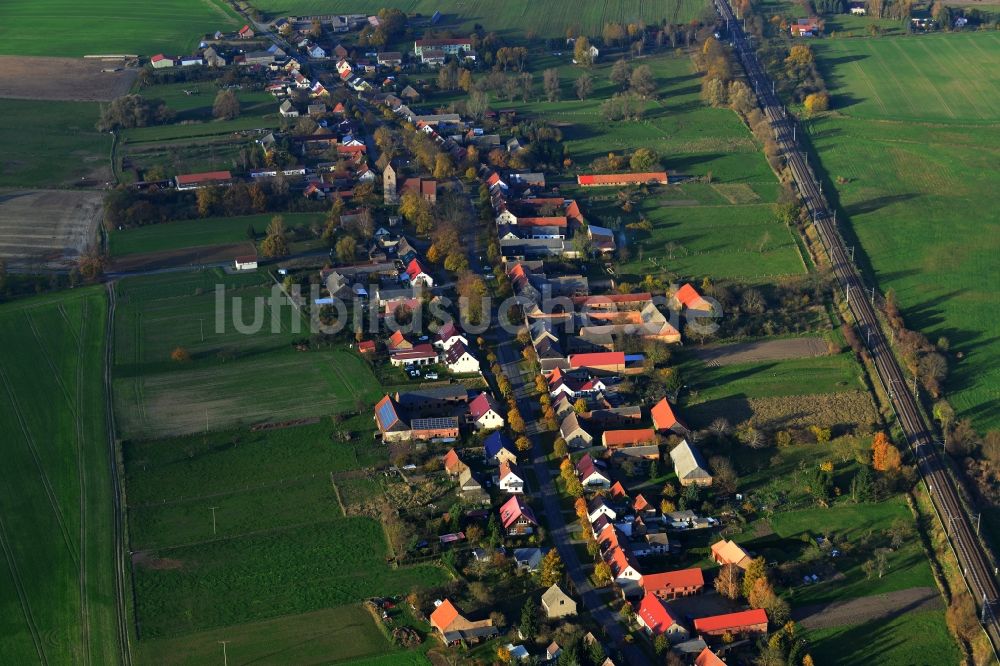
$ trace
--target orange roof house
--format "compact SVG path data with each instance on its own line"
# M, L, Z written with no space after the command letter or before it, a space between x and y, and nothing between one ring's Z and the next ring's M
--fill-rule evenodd
M688 631L679 623L677 619L658 597L647 592L643 597L636 612L636 620L647 632L654 636L666 635L672 641L680 641L688 638Z
M683 307L689 309L707 312L712 312L712 305L702 297L692 285L684 283L671 298L670 305L679 311Z
M605 431L602 437L602 444L607 448L612 450L630 447L648 445L656 442L656 432L651 428L644 428L640 429L612 430Z
M445 599L432 613L430 617L430 623L433 628L438 631L443 641L449 645L464 640L473 642L497 635L498 631L493 625L491 620L470 621L462 615L449 599Z
M374 353L376 350L376 346L374 341L370 340L365 340L358 343L358 348L360 353L367 354Z
M727 666L710 648L706 647L698 655L695 659L694 666Z
M640 173L610 174L591 174L578 176L578 184L584 187L607 186L623 186L656 183L665 185L669 183L666 172L642 172Z
M762 608L695 619L694 631L712 636L722 635L726 633L735 634L766 634L768 621L766 613Z
M624 487L620 481L617 481L611 486L609 495L613 498L618 499L628 498L628 494Z
M446 471L449 475L459 475L463 470L468 468L466 464L461 460L456 451L452 447L443 458L443 464Z
M437 189L437 182L434 180L430 180L418 178L408 178L403 183L401 189L401 194L411 193L419 195L431 204L436 203Z
M568 359L570 364L571 369L584 368L609 372L623 372L625 369L625 356L624 352L600 352L596 353L589 353L571 354Z
M413 349L413 344L406 339L401 330L397 330L390 335L389 342L389 346L392 351L404 351Z
M711 546L711 555L713 560L721 565L734 564L743 569L747 568L752 558L737 544L733 541L723 539Z
M667 399L663 397L651 410L651 416L655 427L658 432L672 432L682 435L688 432L687 427L677 419Z
M704 578L701 568L688 568L690 569L679 570L660 573L643 575L639 582L647 593L651 593L661 599L673 599L679 597L694 595L702 591L704 587Z

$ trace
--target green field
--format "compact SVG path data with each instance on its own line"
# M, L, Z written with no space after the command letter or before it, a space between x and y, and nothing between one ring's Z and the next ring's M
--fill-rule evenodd
M240 243L248 240L246 231L252 225L257 234L263 234L274 214L261 214L257 215L179 221L145 226L126 230L116 231L111 234L109 243L111 255L116 258L130 255L216 245ZM282 213L287 229L310 226L323 220L323 214L309 213Z
M528 0L514 0L499 5L482 0L446 0L440 3L429 0L389 0L375 5L364 0L254 0L250 3L271 17L304 14L327 14L332 13L373 12L378 7L397 7L409 14L420 13L427 19L437 11L441 11L445 19L438 27L464 30L468 30L476 23L483 25L488 32L511 33L511 38L522 38L526 31L531 30L541 37L564 37L567 27L576 26L583 34L598 35L606 22L658 24L664 19L677 23L685 23L699 16L708 3L697 0L669 0L663 3L651 3L638 0L596 0L585 3L577 3L570 0L548 0L541 12L538 5Z
M1000 39L993 33L827 42L817 51L834 87L836 112L811 122L810 139L820 158L821 174L836 191L849 242L854 234L863 250L862 267L875 274L881 289L896 291L908 325L924 332L932 342L945 335L951 344L953 370L944 390L961 417L970 417L979 429L1000 427L1000 414L993 408L1000 396L1000 340L993 333L1000 311L1000 274L995 269L995 258L1000 250L1000 234L995 232L1000 218L1000 191L996 186L995 169L1000 160L1000 108L994 103L1000 93L997 72L1000 68ZM924 66L918 70L908 64L918 58Z
M155 663L166 666L218 665L221 649L220 641L227 640L227 656L233 663L275 665L292 663L305 666L331 663L331 659L356 659L370 656L376 659L398 659L400 664L409 663L424 664L428 662L417 653L397 652L377 627L370 613L359 606L350 605L201 632L180 637L142 641L138 644L137 659L140 663Z
M162 437L214 430L267 421L327 415L356 409L356 405L373 405L379 396L379 386L366 363L352 352L342 349L302 353L291 348L292 340L309 338L309 325L285 303L279 316L272 317L271 308L261 306L260 332L243 335L233 323L234 297L242 298L243 321L248 325L254 320L254 300L271 294L270 278L258 273L228 276L217 270L183 275L172 274L124 280L118 285L120 304L116 322L115 377L114 396L119 428L123 437ZM226 286L225 307L221 324L217 323L215 284ZM180 345L193 357L188 363L170 361L171 351Z
M917 613L906 612L889 620L879 620L852 626L808 631L806 635L810 643L810 652L818 665L845 666L861 663L882 666L932 666L962 663L962 656L948 631L943 611L925 611Z
M763 398L856 391L864 388L859 379L860 369L850 353L831 356L715 366L709 366L698 360L687 360L681 366L681 372L690 384L692 403L736 397Z
M0 334L5 350L0 366L0 430L3 434L3 465L0 480L0 538L4 559L0 590L0 662L10 664L33 663L113 663L119 661L116 641L112 501L103 384L104 349L107 310L102 289L86 288L0 306Z
M161 52L176 55L191 53L203 35L219 30L227 31L239 27L237 15L222 2L215 0L166 0L155 4L131 2L127 0L95 0L85 3L68 0L5 0L0 6L0 54L59 56L77 56L103 54L135 54L148 56Z
M98 103L78 102L60 102L0 99L0 114L5 119L0 125L0 143L4 148L0 158L0 186L23 186L47 188L73 187L83 177L91 178L99 185L110 179L109 158L112 142L111 135L99 133L95 128L99 115ZM4 11L0 7L0 18Z

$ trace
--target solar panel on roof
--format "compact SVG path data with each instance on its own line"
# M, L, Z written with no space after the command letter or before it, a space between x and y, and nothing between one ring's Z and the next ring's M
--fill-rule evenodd
M387 400L377 408L377 416L380 424L382 425L383 429L387 429L393 425L397 420L397 416L394 408L391 402Z

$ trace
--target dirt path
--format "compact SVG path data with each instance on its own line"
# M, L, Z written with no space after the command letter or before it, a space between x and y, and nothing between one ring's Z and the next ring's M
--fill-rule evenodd
M827 345L823 339L815 337L799 337L741 343L714 345L692 348L693 354L709 365L721 365L822 356L828 353Z
M907 613L940 609L944 606L939 590L930 587L915 587L894 592L823 604L816 604L793 609L792 618L808 629L820 629L841 626L854 625L877 619L889 619Z

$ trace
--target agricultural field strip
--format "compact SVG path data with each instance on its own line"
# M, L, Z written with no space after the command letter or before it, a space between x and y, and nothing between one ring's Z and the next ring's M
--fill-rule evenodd
M170 499L164 499L157 501L147 501L127 505L131 509L152 508L183 504L208 499L220 498L249 493L311 480L326 475L326 471L319 473L305 474L259 483L259 484L199 495L177 497ZM345 472L329 472L335 478Z
M982 67L980 61L976 59L969 59L966 54L956 47L951 40L941 40L948 48L955 59L961 61L962 66L975 72L975 76L966 81L975 86L982 102L986 105L986 110L990 110L989 99L995 100L1000 94L1000 85L990 80L990 72ZM938 57L927 47L926 43L921 42L922 49L934 58ZM991 90L980 90L983 86L988 86ZM988 112L983 118L988 120L991 116ZM972 45L976 46L975 40L971 40ZM942 66L942 70L946 71L946 66ZM1000 49L1000 42L995 46Z
M978 117L983 120L987 120L989 116L983 113L967 86L961 84L958 88L961 94L973 109ZM943 68L942 64L931 50L927 48L927 44L921 41L919 43L927 59L933 62L939 69ZM977 71L976 78L980 75ZM937 96L941 97L939 91ZM896 44L897 49L900 47ZM937 92L937 87L934 88Z
M335 523L345 520L345 516L337 516L326 520L310 520L292 524L278 525L262 529L188 542L168 545L159 545L145 549L141 552L167 553L174 550L219 543L252 537L279 534L283 532L314 526L321 526Z
M910 112L914 114L919 112L920 107L916 106L907 89L893 72L887 67L883 57L875 51L871 41L866 40L865 45L871 57L877 65L882 71L882 76L884 80L891 81L899 93L899 97L905 100L906 105Z
M862 67L856 62L856 61L851 63L853 68L865 86L869 91L883 113L887 114L888 110L881 97Z
M947 113L952 119L956 118L956 115L941 93L937 86L933 84L924 72L922 68L915 63L906 50L902 48L897 40L892 40L891 42L897 52L903 57L918 76L926 85L925 87L930 89L944 108Z
M0 546L3 550L11 578L16 589L23 616L27 625L41 664L47 664L48 660L44 651L43 641L32 612L26 589L17 564L16 558L10 543L3 517L3 512L0 512Z
M31 433L7 374L4 368L0 365L0 377L8 396L12 408L19 425L24 441L30 452L46 495L55 518L63 536L64 542L74 564L80 566L80 556L74 545L67 526L65 518L59 505L49 477L45 470L34 438Z

